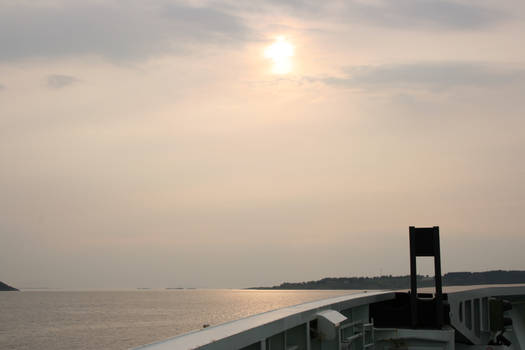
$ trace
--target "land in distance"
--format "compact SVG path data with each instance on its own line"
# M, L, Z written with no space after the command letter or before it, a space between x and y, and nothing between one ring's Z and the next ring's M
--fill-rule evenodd
M18 289L8 285L0 281L0 291L18 291Z
M300 282L285 282L277 286L267 287L255 287L247 289L260 289L264 290L273 289L319 289L323 290L348 289L362 290L367 289L406 289L410 288L410 275L399 276L385 275L386 276L368 277L329 277L314 281ZM513 270L514 271L498 270L493 271L477 272L450 272L443 275L442 280L444 286L478 285L493 284L516 284L525 283L525 271ZM434 277L418 275L418 287L430 287L434 286Z

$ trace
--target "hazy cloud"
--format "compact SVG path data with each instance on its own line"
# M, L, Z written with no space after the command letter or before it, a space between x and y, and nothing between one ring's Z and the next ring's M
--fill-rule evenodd
M331 16L344 21L349 20L369 23L380 26L403 28L423 27L445 29L475 29L491 25L508 17L508 15L496 9L487 8L473 2L469 3L454 1L432 0L398 0L392 1L388 0L368 1L358 0L346 1L336 6L332 3L326 3L315 1L298 1L294 0L285 2L271 0L270 2L279 6L287 8L301 15L310 17Z
M190 29L192 33L185 33L191 39L197 39L205 41L219 41L230 40L241 41L245 39L248 30L244 25L240 18L213 8L199 8L169 4L163 7L162 11L163 17L171 22L170 26L174 29L182 31Z
M246 37L248 30L238 17L212 8L196 7L168 4L162 1L143 2L133 1L129 2L111 1L103 3L85 3L67 2L53 6L44 6L23 4L0 7L0 60L14 60L33 57L51 57L67 55L92 54L117 59L142 58L153 54L169 52L179 52L185 49L187 44L198 45L209 43L236 43Z
M320 80L330 85L351 88L410 88L438 90L461 86L476 86L480 87L517 82L525 80L525 68L510 69L494 64L490 65L486 64L458 62L437 62L435 63L423 63L352 67L346 70L346 75L342 77L327 77Z
M368 21L372 22L378 25L407 28L416 27L431 27L457 29L476 29L490 25L506 17L503 13L497 10L485 8L475 3L463 3L451 1L435 0L398 0L394 1L381 1L375 5L370 3L353 1L347 9L346 15Z
M73 84L78 81L78 79L74 77L66 75L63 75L56 74L52 75L47 76L47 86L54 89L59 89Z
M114 59L132 59L148 57L160 53L186 52L189 46L208 44L236 44L252 38L250 29L244 22L241 13L248 11L259 14L277 9L281 13L285 8L292 17L324 18L328 20L350 21L390 27L405 28L473 29L488 26L507 17L503 12L476 4L451 1L425 0L368 1L354 0L335 5L316 1L290 1L284 2L271 0L256 4L243 4L216 2L200 7L160 0L145 2L112 0L105 2L87 3L67 1L45 6L40 3L26 2L0 6L0 62L35 57L52 57L70 55L94 54Z

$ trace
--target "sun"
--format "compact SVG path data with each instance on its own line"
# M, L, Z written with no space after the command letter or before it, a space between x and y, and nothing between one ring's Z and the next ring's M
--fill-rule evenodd
M264 54L265 58L272 60L272 72L275 74L286 74L292 72L292 58L294 55L294 46L283 36L279 36L272 44L265 49Z

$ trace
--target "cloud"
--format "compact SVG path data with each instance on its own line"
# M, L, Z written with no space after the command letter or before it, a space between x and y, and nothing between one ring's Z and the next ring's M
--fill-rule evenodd
M5 86L1 84L0 85L0 91L6 88L5 87Z
M64 2L58 5L44 6L27 3L0 7L0 61L6 61L37 57L50 57L74 55L98 55L112 59L133 59L149 57L154 54L180 52L187 50L189 43L196 45L219 43L233 44L242 42L250 32L239 17L210 7L197 7L169 4L161 0L147 2L114 0L101 3Z
M317 79L329 85L350 88L366 89L391 88L425 89L430 90L442 90L455 87L475 86L480 87L499 85L525 81L525 68L510 69L496 64L486 64L462 62L434 62L432 63L421 63L354 67L346 69L344 77L329 77Z
M477 29L490 26L510 16L497 9L493 9L482 6L474 2L469 3L456 1L438 0L379 0L375 1L359 0L348 0L336 6L331 3L325 3L317 1L285 1L269 0L275 5L286 8L303 16L319 18L320 16L337 18L342 21L356 21L380 26L400 28L417 28L462 30L467 29Z
M198 7L166 0L138 1L109 0L104 2L58 1L47 5L43 2L14 2L0 6L0 61L10 61L38 57L53 57L77 55L97 55L116 60L142 59L161 53L185 53L195 46L204 45L238 45L256 37L243 19L246 12L250 14L249 18L270 12L288 12L289 16L346 23L355 22L396 28L453 29L476 29L489 26L510 16L501 11L476 4L449 0L351 0L339 3L295 0L285 2L273 0L256 3L243 3L223 1L213 2Z
M180 31L191 29L191 33L185 33L188 39L198 39L202 41L216 41L221 42L225 40L241 41L246 39L246 34L249 30L244 25L240 18L213 8L199 8L170 4L163 7L163 16L170 21L172 28Z
M60 89L73 84L79 81L77 78L71 76L55 74L53 75L49 75L47 78L47 86L54 89Z
M491 25L501 20L506 17L503 13L497 10L485 8L474 3L463 3L451 1L435 0L398 0L394 1L382 1L377 5L373 5L363 2L358 3L354 1L348 9L346 14L378 25L403 28L424 27L444 29L477 29Z

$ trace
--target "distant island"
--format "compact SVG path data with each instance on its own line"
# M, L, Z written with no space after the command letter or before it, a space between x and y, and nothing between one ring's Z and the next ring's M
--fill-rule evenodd
M262 290L275 289L316 289L323 290L346 289L406 289L410 288L410 275L398 276L387 275L389 276L367 277L334 277L324 278L316 281L300 282L295 283L285 282L277 286L269 287L255 287L247 289L258 289ZM449 286L473 285L492 284L514 284L525 283L525 271L515 271L493 270L495 271L477 272L454 272L446 273L443 277L443 286ZM424 276L418 275L418 287L431 287L435 284L433 276Z
M0 291L17 291L19 290L6 284L0 281Z

